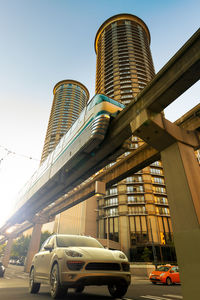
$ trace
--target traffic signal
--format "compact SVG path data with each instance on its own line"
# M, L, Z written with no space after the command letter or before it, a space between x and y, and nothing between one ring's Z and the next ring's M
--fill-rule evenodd
M160 232L161 244L166 244L165 237L163 232Z

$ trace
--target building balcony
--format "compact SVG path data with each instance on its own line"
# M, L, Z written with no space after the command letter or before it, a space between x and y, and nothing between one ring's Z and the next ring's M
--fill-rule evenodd
M153 191L153 194L156 195L163 195L167 196L167 192L165 191Z
M100 207L103 209L112 207L116 207L120 204L118 203L114 203L112 204L106 204L103 206Z
M116 193L111 194L107 194L103 197L105 198L114 197L114 196L118 196L118 192Z
M163 216L170 217L170 213L164 212L156 212L156 215L161 216Z
M129 210L128 215L128 216L132 216L132 215L136 216L137 215L147 215L147 213L148 215L147 210L143 211L138 212L140 211L136 212L130 212Z
M159 206L159 205L164 206L169 206L168 202L163 202L159 201L154 203Z
M128 202L125 204L129 205L141 205L139 204L145 205L146 203L146 201L144 200L140 200L142 201L126 201Z
M146 192L143 190L136 190L132 191L128 191L124 192L128 195L133 194L143 194Z
M165 186L165 182L156 182L152 180L151 179L151 183L154 185L156 185Z
M144 183L143 179L141 182L141 180L127 181L125 179L124 183L127 185L132 184L143 184Z

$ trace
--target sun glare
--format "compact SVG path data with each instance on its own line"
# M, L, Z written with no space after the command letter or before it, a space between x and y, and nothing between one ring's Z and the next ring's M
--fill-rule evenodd
M0 227L6 222L9 217L13 214L18 196L19 191L23 188L24 184L27 182L38 166L38 161L32 160L22 157L18 157L17 155L9 154L5 156L1 153L0 160L1 158L0 169L0 223ZM6 157L3 160L2 157Z

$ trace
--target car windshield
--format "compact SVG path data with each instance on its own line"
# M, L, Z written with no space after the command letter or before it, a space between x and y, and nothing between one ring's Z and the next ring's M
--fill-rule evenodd
M66 236L62 235L64 236L58 236L56 237L57 241L57 247L88 247L103 248L103 247L98 241L94 239L89 237L79 236Z
M164 272L162 271L166 272L171 268L166 266L162 266L158 268L157 271L161 271Z

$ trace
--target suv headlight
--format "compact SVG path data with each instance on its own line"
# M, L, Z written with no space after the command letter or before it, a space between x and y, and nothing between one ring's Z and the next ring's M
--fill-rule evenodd
M120 253L119 256L120 259L126 259L126 256L122 253Z
M66 256L75 257L81 257L84 255L76 251L72 250L67 250L64 252L68 255Z

